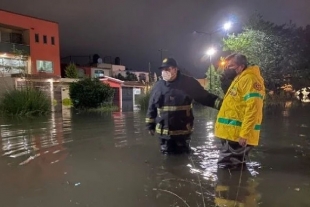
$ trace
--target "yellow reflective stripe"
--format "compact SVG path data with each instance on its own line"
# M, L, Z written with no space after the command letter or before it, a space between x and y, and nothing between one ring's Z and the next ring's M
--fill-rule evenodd
M146 123L155 123L155 119L147 118L145 120Z
M193 131L181 130L169 131L166 129L162 130L160 129L156 129L156 131L158 134L167 135L176 135L174 136L179 135L185 135L193 133L191 132Z
M192 107L192 103L191 105L175 106L164 106L160 108L158 108L158 113L160 117L161 112L173 111L177 111L186 110L186 115L189 116L190 116L190 110Z
M259 93L249 93L244 96L244 100L246 101L251 98L259 98L264 99L263 95L262 95Z
M193 107L190 105L185 105L181 106L164 106L160 108L157 109L160 111L174 111L185 110L189 110Z
M157 125L156 128L156 133L164 135L184 135L191 134L193 130L192 129L186 130L177 130L171 131L170 129L170 131L167 129L163 129L163 131L160 127L160 125Z

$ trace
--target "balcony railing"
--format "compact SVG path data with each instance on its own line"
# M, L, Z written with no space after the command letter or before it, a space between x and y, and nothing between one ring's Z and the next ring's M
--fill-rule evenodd
M2 53L6 53L10 54L14 53L14 47L17 50L21 50L23 53L23 55L30 55L30 47L27 45L21 44L17 44L6 42L0 42L0 54Z

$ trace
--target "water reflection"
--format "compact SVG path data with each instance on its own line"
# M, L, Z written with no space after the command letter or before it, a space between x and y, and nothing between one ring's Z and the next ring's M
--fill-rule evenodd
M217 171L218 181L215 188L215 202L216 206L223 207L255 207L259 206L259 202L261 197L261 195L257 190L258 185L257 178L253 177L247 170L241 171L229 171L225 169L220 169Z
M159 151L157 138L148 135L144 124L144 113L80 113L72 111L65 111L61 114L54 114L49 117L23 120L6 119L0 118L0 152L2 156L0 160L0 199L3 206L13 207L52 206L125 206L129 207L160 206L240 206L244 207L265 206L310 206L308 196L310 192L309 178L310 164L307 158L310 152L309 129L310 124L306 110L289 108L289 117L283 117L282 111L276 115L265 116L262 128L261 145L252 151L247 167L244 171L230 171L222 169L218 169L216 164L218 159L220 144L213 134L216 111L195 108L195 128L191 144L194 150L192 155L167 156L161 155Z
M71 130L70 120L64 120L62 114L51 114L51 117L42 117L29 120L20 120L12 119L6 120L6 124L0 124L1 136L2 156L6 156L14 159L11 164L24 165L39 157L43 160L50 162L52 164L64 159L64 155L60 153L66 150L62 144L74 141L70 137L66 137L65 134L69 134Z
M195 168L195 164L190 156L181 155L179 156L171 157L164 159L163 163L158 171L156 180L157 186L152 189L156 192L156 197L159 201L160 206L180 206L202 206L203 203L208 204L208 206L213 203L212 198L213 196L212 187L208 186L205 182L201 180L200 175L201 171Z
M114 131L115 147L121 148L130 145L141 144L143 135L141 136L143 128L144 123L141 119L141 115L139 113L135 113L127 112L129 113L114 112L112 116L113 116L114 127Z

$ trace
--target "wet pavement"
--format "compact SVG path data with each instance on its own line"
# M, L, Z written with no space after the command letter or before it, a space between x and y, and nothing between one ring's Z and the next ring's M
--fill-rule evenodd
M144 113L137 112L115 113L80 113L65 111L61 114L54 114L50 116L33 119L16 119L0 118L0 154L0 207L69 207L73 206L96 207L154 207L178 207L219 206L252 207L256 206L277 207L299 207L310 206L309 196L310 192L310 137L309 133L310 119L310 106L294 108L283 111L279 110L273 113L266 111L262 128L260 147L253 149L248 169L243 171L230 171L222 169L217 169L216 163L218 155L219 141L213 137L213 122L217 112L212 109L195 109L195 130L191 144L194 150L193 155L165 156L160 154L158 139L147 134L144 125Z

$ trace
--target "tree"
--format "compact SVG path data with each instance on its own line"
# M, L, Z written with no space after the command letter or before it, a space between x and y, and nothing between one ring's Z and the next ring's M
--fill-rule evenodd
M83 109L86 108L95 108L99 107L106 102L110 102L114 94L114 90L107 84L102 83L99 79L95 78L96 79L86 78L82 80L79 80L81 81L71 83L69 87L69 92L70 98L72 101L74 107Z
M119 74L113 76L114 78L124 81L125 79L125 78L121 73L117 73Z
M67 78L78 78L78 71L75 64L73 63L71 63L66 67L65 72Z
M126 73L126 77L125 77L120 73L114 76L114 78L124 81L138 81L138 79L136 75L127 71Z
M310 46L306 43L310 43L310 38L306 35L310 33L310 28L298 28L290 22L289 24L277 25L271 22L263 20L261 15L257 15L252 17L244 27L243 32L237 35L230 35L223 40L225 51L238 52L242 53L247 56L250 63L259 65L261 69L263 77L265 78L267 84L273 82L274 77L283 78L278 76L281 76L285 74L293 74L302 69L309 68L309 64L310 62L308 57L310 52ZM302 70L302 72L306 72L306 70Z
M136 75L133 73L129 73L131 72L127 71L126 74L127 75L125 79L127 80L125 81L138 81L138 79Z
M206 89L207 90L212 93L221 97L225 96L224 95L223 91L221 87L220 77L221 75L219 68L217 71L214 66L215 65L211 65L211 67L209 67L207 72L206 73L206 78L207 82ZM211 70L211 75L210 73Z
M277 69L282 58L281 54L281 50L283 50L280 39L274 36L267 35L267 34L261 31L249 29L245 29L243 33L236 35L231 35L226 39L224 39L224 50L227 50L244 54L247 57L250 64L255 64L259 65L262 71L263 76L268 80L274 76L278 72Z

